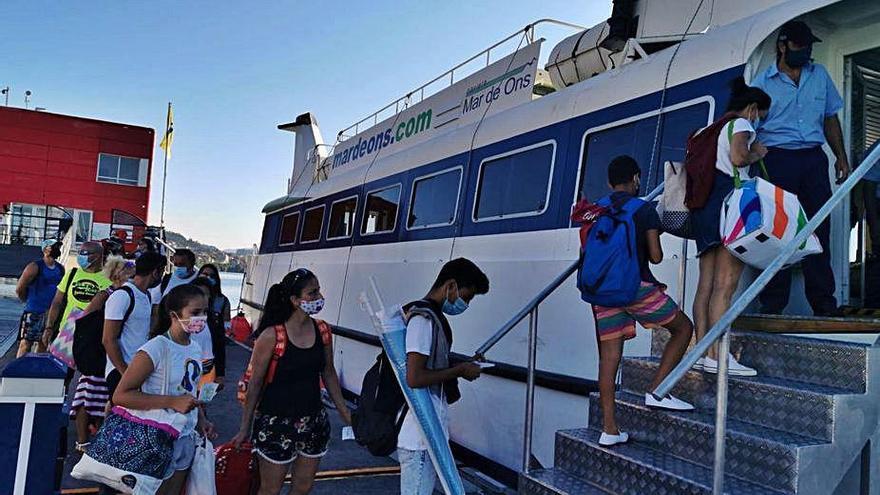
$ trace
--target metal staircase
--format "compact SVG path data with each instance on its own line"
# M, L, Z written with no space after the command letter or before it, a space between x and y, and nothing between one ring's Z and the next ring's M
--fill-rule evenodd
M865 446L876 432L880 411L880 383L875 372L880 364L880 348L860 344L778 335L745 332L732 335L731 349L741 362L758 370L760 375L750 378L730 377L726 441L725 494L801 494L842 495L879 492L877 487L863 487L857 469L864 463L878 463ZM630 443L605 449L596 443L601 430L601 415L597 394L590 397L589 427L556 433L555 468L521 474L519 489L522 494L711 494L714 457L716 375L689 370L672 393L699 406L696 412L669 412L644 407L644 397L657 366L657 358L627 358L622 365L621 389L617 396L617 414L621 429L630 433Z
M479 359L528 316L529 328L523 452L519 488L521 494L631 494L635 495L714 494L880 495L880 339L870 345L792 336L798 332L809 333L807 318L776 318L775 327L783 326L790 335L731 331L731 326L796 250L849 194L865 173L880 161L880 149L875 147L831 197L696 344L655 390L647 390L658 363L654 357L624 359L621 386L616 398L618 422L630 435L630 443L609 448L598 446L602 418L596 393L590 397L589 425L585 428L557 432L554 469L537 469L532 452L538 311L540 304L578 269L578 261L572 264L476 350ZM759 375L751 378L729 377L725 358L720 360L717 376L691 370L693 365L716 343L720 357L731 351L741 363L756 369ZM699 407L695 412L669 412L644 407L644 396L648 391L661 398L672 392ZM682 247L679 285L684 288L687 242ZM851 326L843 319L835 320L841 326L832 333L845 333ZM651 201L662 191L662 184L644 199ZM880 334L880 325L866 331Z

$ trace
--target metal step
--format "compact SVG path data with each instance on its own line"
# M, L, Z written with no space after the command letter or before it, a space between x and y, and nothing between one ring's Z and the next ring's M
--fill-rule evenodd
M617 395L616 417L621 429L629 433L632 440L707 467L713 466L714 444L714 410L699 410L687 412L677 412L654 409L644 406L644 396L622 392ZM735 420L730 418L727 423L726 458L726 471L730 474L774 489L794 492L797 485L797 447L819 444L817 440ZM590 400L589 426L597 430L602 429L602 418L598 394L592 394Z
M529 474L521 474L519 478L518 491L520 495L613 495L613 492L605 491L586 481L559 470L551 469L532 470Z
M599 446L597 442L600 431L592 429L559 431L556 435L556 469L595 484L615 494L628 495L669 494L707 495L712 493L712 470L708 468L636 442L607 448ZM730 476L725 476L725 493L741 495L779 495L790 493L771 489Z
M832 441L834 395L853 394L850 390L760 375L756 377L729 377L728 418L824 441ZM705 410L714 410L717 375L690 370L671 393ZM655 358L626 358L622 366L622 389L642 395L646 392L657 370L659 360Z
M754 332L733 332L731 342L731 351L741 363L754 368L764 376L775 377L848 390L854 393L864 393L867 380L867 345L855 343Z

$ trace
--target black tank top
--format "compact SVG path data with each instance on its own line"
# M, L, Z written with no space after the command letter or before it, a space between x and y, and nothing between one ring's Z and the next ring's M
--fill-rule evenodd
M323 343L317 326L312 319L315 336L315 344L307 349L296 347L287 337L286 350L278 361L273 381L265 387L258 409L261 413L296 418L313 415L322 408L320 392L320 374L324 369L326 362ZM268 331L274 331L271 327Z

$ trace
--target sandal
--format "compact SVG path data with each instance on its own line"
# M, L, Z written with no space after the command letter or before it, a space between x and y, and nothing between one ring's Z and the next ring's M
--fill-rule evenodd
M79 443L81 442L75 442L75 450L81 453L85 453L86 449L90 444L90 442L86 441L88 442Z

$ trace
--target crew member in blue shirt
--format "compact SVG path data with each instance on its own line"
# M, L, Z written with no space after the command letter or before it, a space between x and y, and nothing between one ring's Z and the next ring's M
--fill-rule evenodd
M782 26L777 42L777 62L757 77L751 84L764 90L773 99L767 118L761 122L758 129L758 140L767 146L768 150L765 160L770 179L774 184L797 195L808 217L812 217L832 195L827 156L821 147L827 142L836 157L834 165L838 184L847 178L850 169L844 146L841 125L837 115L843 106L843 101L825 68L811 61L813 43L820 41L806 24L800 21L790 21ZM823 249L823 253L806 257L802 262L807 300L817 316L839 316L841 313L834 295L835 281L830 262L829 238L830 226L827 220L815 231ZM791 272L787 270L778 273L760 296L762 313L779 314L787 307L791 283Z

